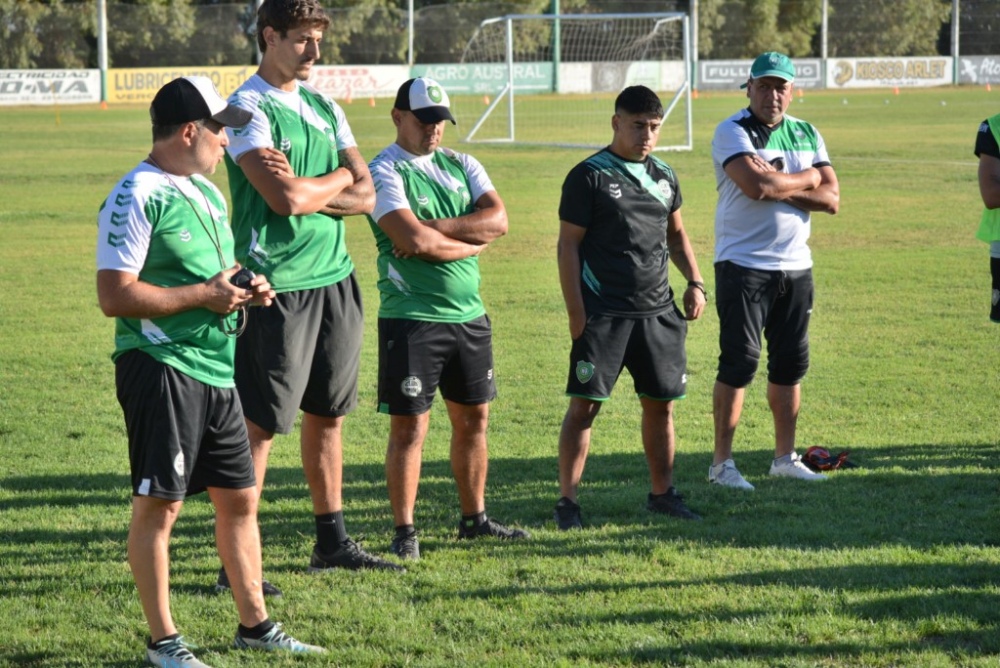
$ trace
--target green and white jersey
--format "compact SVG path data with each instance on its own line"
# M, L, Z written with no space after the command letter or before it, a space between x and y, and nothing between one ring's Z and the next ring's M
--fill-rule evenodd
M334 102L310 86L296 81L296 89L290 92L271 87L256 73L236 90L229 99L229 103L253 112L253 120L244 128L226 128L229 140L226 157L230 191L233 204L233 225L237 260L252 270L266 275L276 293L324 287L338 282L349 275L354 268L346 246L344 220L318 213L285 217L273 212L237 165L240 157L250 149L277 148L285 154L295 175L301 177L317 177L331 172L339 166L338 151L357 145L342 109Z
M730 261L744 267L761 270L801 270L811 268L812 260L808 242L811 232L810 213L783 202L751 200L725 172L724 167L739 156L758 155L785 173L796 173L810 167L830 166L830 162L823 139L816 128L807 122L787 115L775 127L769 127L755 118L749 109L743 109L717 125L712 144L712 155L719 196L715 219L715 262Z
M417 258L395 258L391 240L376 223L387 213L408 208L420 220L457 217L474 212L474 203L484 194L495 190L482 165L472 156L441 147L428 156L417 156L406 151L397 144L392 144L376 156L369 166L376 189L376 206L369 219L379 253L378 260L380 303L379 317L450 323L465 323L486 313L479 292L480 276L477 256L449 262L430 262Z
M115 270L135 275L142 281L162 287L176 287L203 282L234 264L233 241L223 195L209 180L197 174L191 177L166 176L161 170L143 162L121 180L101 206L98 215L97 270ZM225 318L207 309L195 309L172 315L153 319L116 318L115 350L111 359L116 359L128 350L139 349L161 362L205 384L222 388L233 388L235 338L226 335L223 329L235 327L236 314Z

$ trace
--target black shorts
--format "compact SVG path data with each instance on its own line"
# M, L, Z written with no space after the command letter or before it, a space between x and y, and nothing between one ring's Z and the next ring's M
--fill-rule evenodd
M323 288L279 293L270 307L250 308L246 331L236 340L235 377L246 418L267 431L284 434L291 433L299 410L322 417L339 417L349 413L357 406L357 388L363 332L363 312L359 287L353 273L339 282Z
M394 415L418 415L429 411L438 387L446 400L465 405L477 405L487 403L496 397L493 366L491 323L485 315L470 322L458 324L429 322L403 319L380 318L378 322L379 337L378 412Z
M745 387L752 381L758 366L762 348L762 332L767 341L768 367L768 381L778 385L796 385L804 377L809 365L808 327L814 301L814 286L811 270L783 271L766 271L749 269L727 261L715 264L716 284L716 307L720 323L720 352L717 380L733 387Z
M635 392L640 396L662 401L684 398L686 391L686 357L685 346L687 323L673 303L668 310L659 315L637 319L598 314L588 317L583 333L572 344L566 394L599 402L608 399L624 367L632 374Z
M169 500L180 500L211 487L241 489L256 486L256 481L245 423L243 419L239 397L235 389L222 389L204 384L158 361L141 351L133 350L120 356L116 362L116 384L118 400L123 410L128 436L131 475L133 494Z

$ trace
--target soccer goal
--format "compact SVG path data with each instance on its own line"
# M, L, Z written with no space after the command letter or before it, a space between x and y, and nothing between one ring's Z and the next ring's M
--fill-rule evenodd
M462 65L476 83L475 93L458 99L461 118L472 119L464 141L600 148L610 143L614 98L626 86L644 84L658 93L666 109L658 150L692 150L691 77L691 49L687 14L675 13L511 15L483 20L464 50Z

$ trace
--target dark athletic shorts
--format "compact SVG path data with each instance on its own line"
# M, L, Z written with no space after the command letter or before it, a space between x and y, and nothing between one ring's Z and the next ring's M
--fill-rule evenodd
M404 319L379 318L379 343L378 412L394 415L418 415L429 411L438 387L446 400L465 405L478 405L487 403L496 397L493 366L491 323L486 314L472 321L460 324L428 322Z
M360 292L354 273L339 282L323 288L279 293L271 307L250 308L246 330L236 342L235 378L246 417L265 431L284 434L292 432L299 410L322 417L340 417L349 413L357 406L357 388L363 330L363 312Z
M720 323L720 352L717 380L733 387L745 387L752 381L758 366L762 348L762 332L767 341L768 367L768 381L778 385L795 385L804 377L809 364L808 327L814 299L814 286L811 270L783 271L754 270L725 261L715 264L716 284L716 307Z
M599 314L588 317L583 333L572 344L566 394L601 402L608 399L623 368L627 368L633 378L635 392L640 396L662 401L684 398L686 390L686 357L685 346L687 323L673 303L668 310L656 316L635 319Z
M222 389L204 384L158 361L140 350L125 352L116 362L116 384L118 400L123 410L128 436L133 495L179 501L210 487L234 489L252 488L257 484L239 397L235 389Z

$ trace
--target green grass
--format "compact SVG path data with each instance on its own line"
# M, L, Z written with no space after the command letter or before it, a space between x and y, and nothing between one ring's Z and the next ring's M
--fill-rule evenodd
M211 666L484 666L994 666L1000 658L1000 559L997 506L1000 430L998 329L987 321L990 289L986 246L973 238L981 209L972 147L978 123L997 109L995 94L969 89L806 93L790 110L822 130L841 180L842 204L838 217L815 215L813 241L817 298L812 324L812 367L804 385L799 444L850 450L861 468L834 473L822 486L767 478L773 432L761 381L751 386L736 443L737 461L757 490L750 495L708 486L705 477L712 450L711 390L717 353L717 320L712 309L689 330L690 396L677 407L677 485L706 521L689 523L649 515L642 508L649 481L640 445L638 406L626 376L599 417L581 495L587 529L568 535L556 531L550 515L557 496L556 439L566 400L563 393L569 343L555 265L558 199L564 173L589 152L457 144L460 129L448 127L449 144L474 153L487 167L508 207L511 231L482 256L483 291L494 325L499 398L492 407L489 509L497 517L532 530L534 540L520 545L456 542L457 498L447 459L447 420L439 405L433 414L417 510L424 558L406 574L305 574L313 528L295 435L277 440L260 514L267 576L287 592L269 611L298 637L332 648L328 659L264 656L228 650L237 619L231 599L211 593L216 571L211 506L201 497L188 502L175 531L172 550L174 618ZM146 629L124 555L129 499L126 441L110 363L113 327L96 306L94 260L96 210L116 180L149 150L148 116L145 108L0 108L0 630L0 666L139 666ZM375 250L366 221L351 219L349 241L369 312L360 386L361 408L347 421L345 489L347 527L373 552L387 551L392 525L384 482L385 417L375 413ZM745 103L738 94L702 94L695 104L695 151L665 155L681 178L685 220L710 290L715 187L708 146L715 124ZM387 102L344 107L367 158L393 139Z

